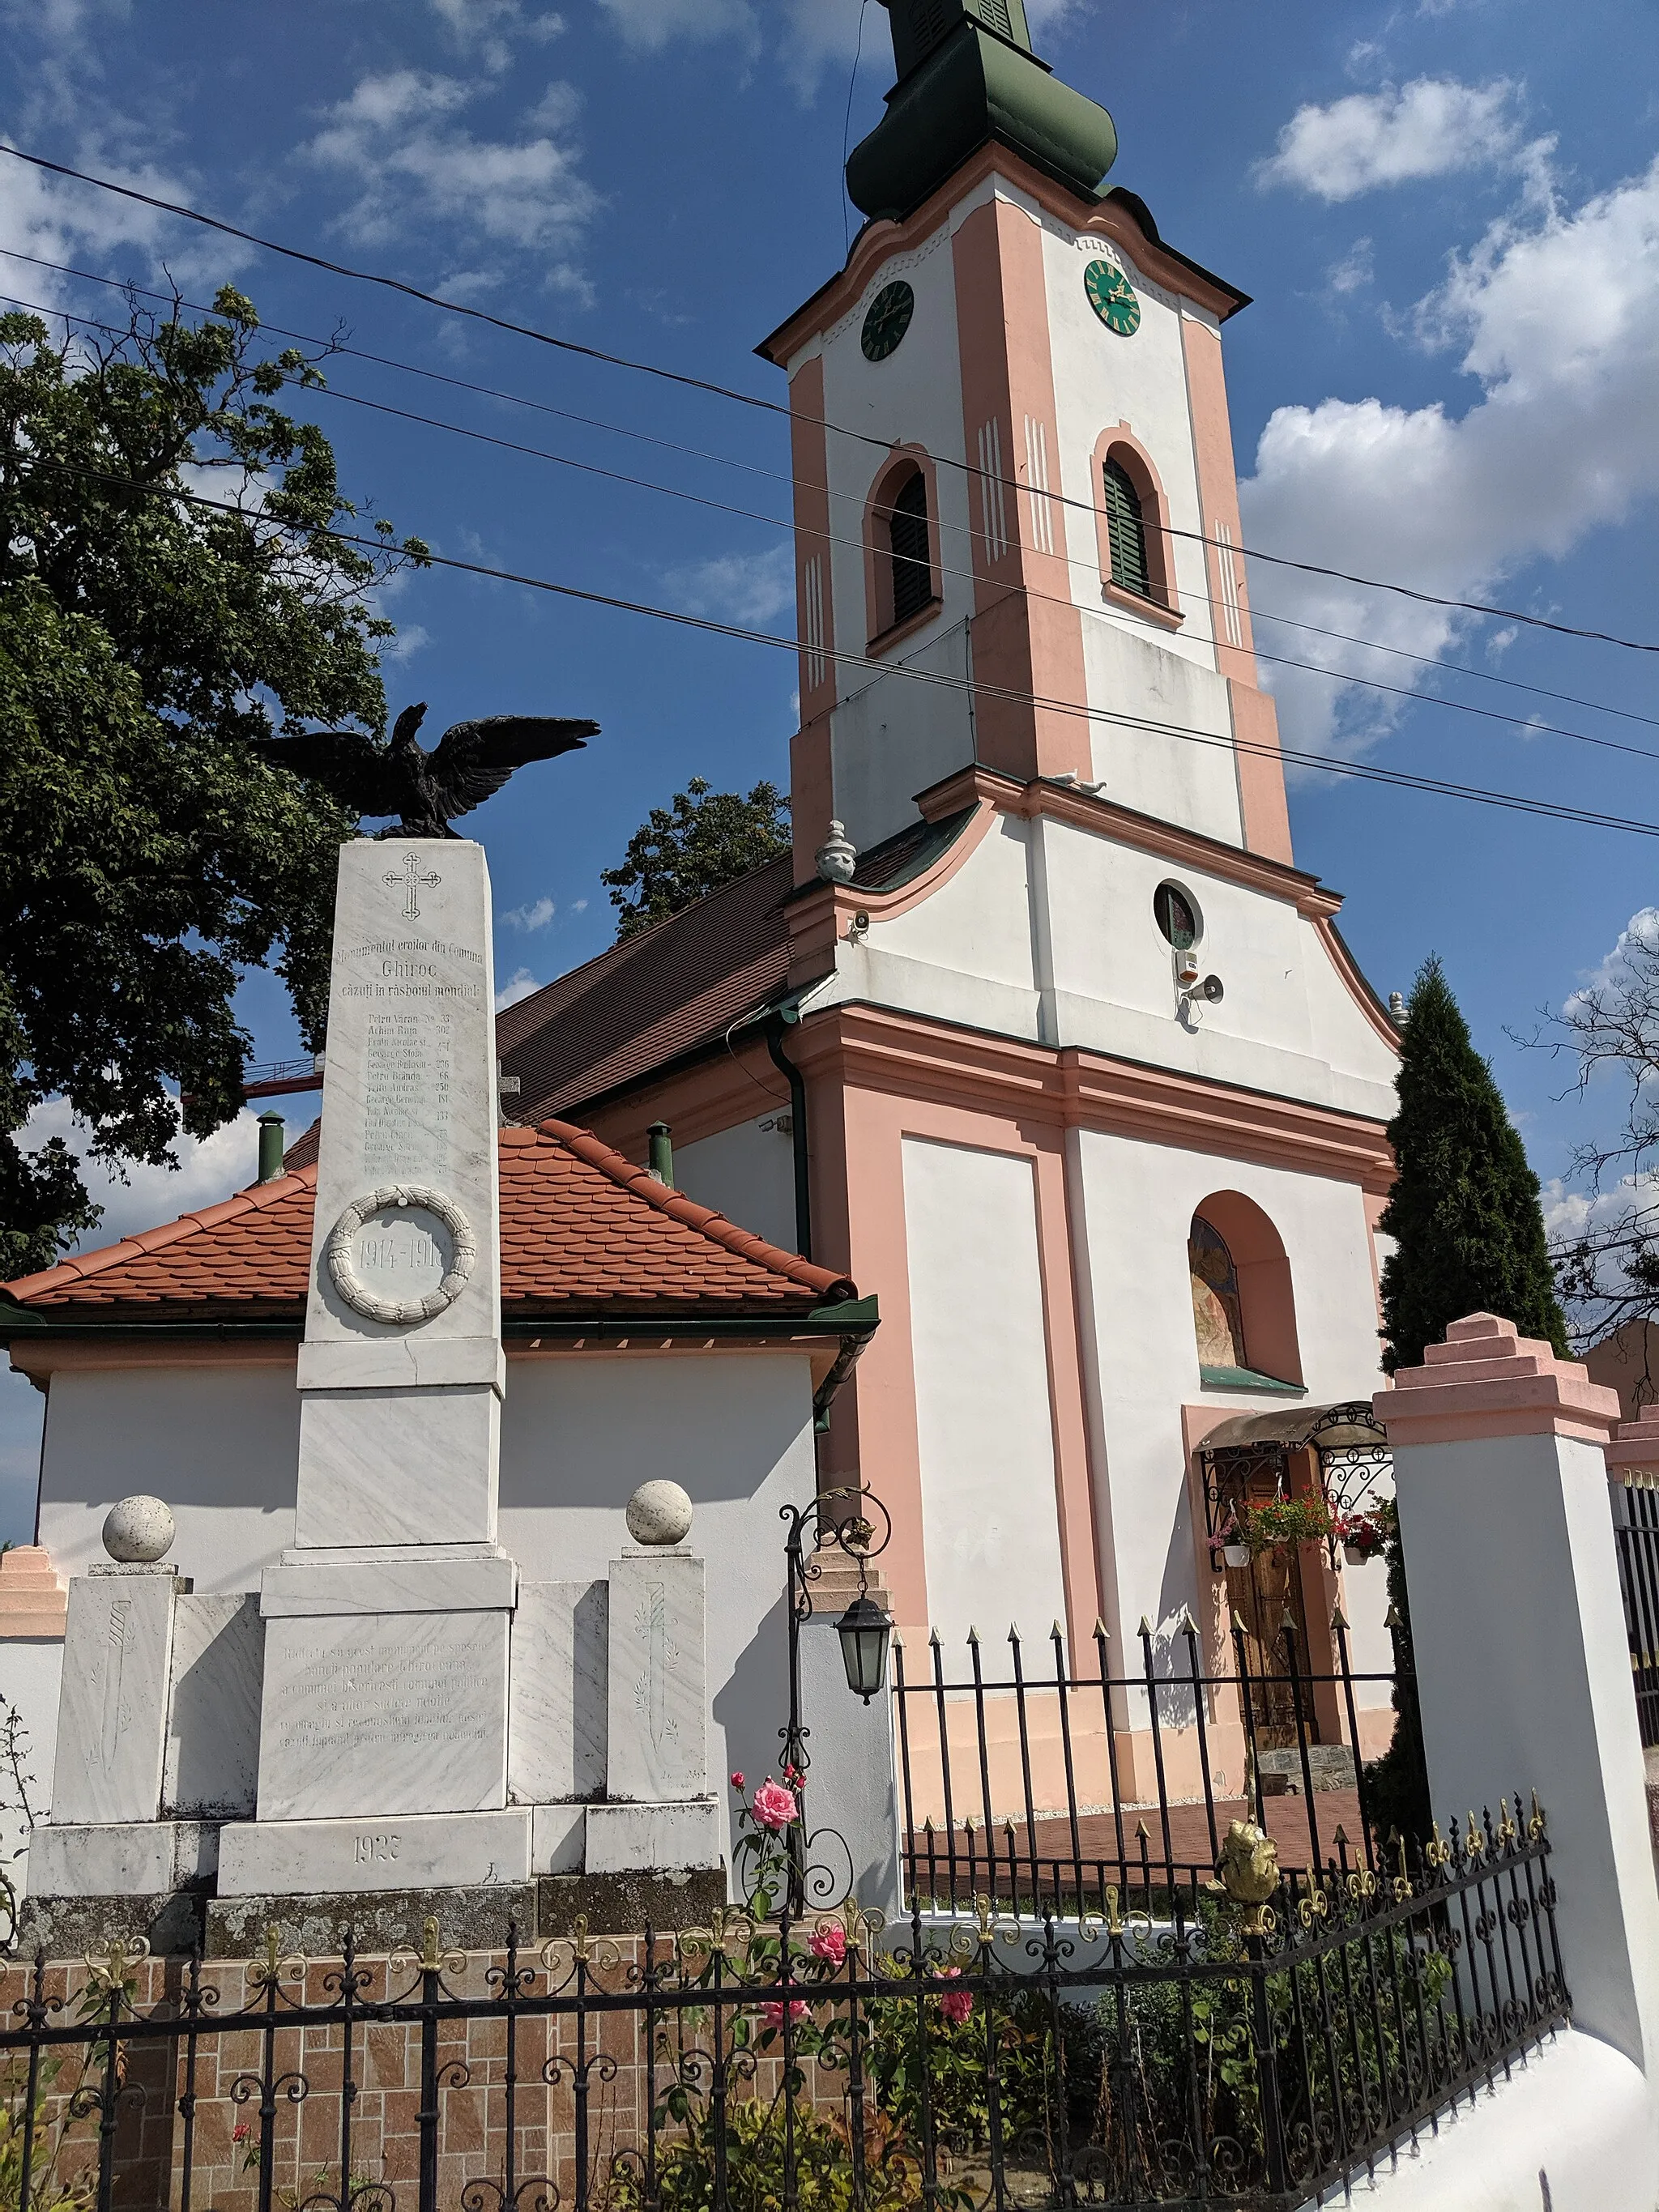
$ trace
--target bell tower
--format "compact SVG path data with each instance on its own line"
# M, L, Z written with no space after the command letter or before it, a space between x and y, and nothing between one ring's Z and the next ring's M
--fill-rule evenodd
M1258 685L1251 640L1221 354L1221 326L1247 297L1164 242L1143 201L1104 180L1118 153L1112 117L1057 76L1033 52L1022 0L886 0L896 71L883 118L848 160L848 191L866 218L843 268L759 348L790 376L802 718L792 755L797 881L806 881L833 816L864 850L918 819L915 796L971 762L1018 781L1070 777L1125 806L1276 860L1291 857L1273 701Z

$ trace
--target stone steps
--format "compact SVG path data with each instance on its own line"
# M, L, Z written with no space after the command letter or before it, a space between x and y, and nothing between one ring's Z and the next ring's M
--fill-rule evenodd
M41 1546L15 1547L0 1554L0 1638L63 1638L65 1628L67 1589L55 1571L48 1550Z

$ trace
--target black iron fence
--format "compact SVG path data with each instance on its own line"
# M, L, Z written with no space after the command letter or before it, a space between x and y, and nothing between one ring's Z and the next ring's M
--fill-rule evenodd
M1641 1740L1644 1749L1659 1746L1659 1489L1626 1471L1619 1471L1612 1483L1615 1540Z
M1265 1644L1235 1621L1222 1646L1230 1665L1206 1664L1191 1614L1162 1638L1141 1624L1138 1667L1115 1672L1103 1626L1084 1654L1070 1649L1059 1624L1031 1650L1014 1630L1002 1646L987 1646L971 1633L953 1663L934 1633L921 1672L901 1644L893 1653L906 1893L930 1905L967 1910L981 1893L1015 1912L1106 1911L1109 1893L1143 1911L1197 1910L1232 1820L1249 1820L1272 1837L1282 1867L1388 1871L1392 1807L1376 1804L1365 1766L1393 1738L1397 1669L1408 1665L1404 1638L1392 1637L1395 1668L1365 1671L1352 1666L1349 1628L1339 1608L1322 1638L1327 1665L1310 1664L1305 1633L1290 1618Z
M919 1901L896 1929L856 1911L763 1923L736 1911L679 1936L551 1942L536 1951L447 1956L433 1921L423 1956L314 1962L284 1956L274 1929L264 1959L246 1966L150 1960L129 1949L82 1972L39 1963L9 1976L9 2021L1 2034L0 2202L11 2212L151 2207L222 2212L999 2212L1019 2205L1285 2205L1376 2166L1568 2017L1543 1818L1503 1812L1395 1858L1394 1870L1311 1866L1280 1881L1252 1832L1223 1838L1221 1876L1189 1911L1177 1895L1161 1916L1128 1911L1109 1885L1103 1913L1016 1921L982 1900L973 1918L931 1924Z

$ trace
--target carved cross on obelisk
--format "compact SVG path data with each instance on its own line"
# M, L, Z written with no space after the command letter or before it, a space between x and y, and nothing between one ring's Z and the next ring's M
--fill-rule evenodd
M395 887L401 884L405 892L404 918L411 921L419 918L418 891L421 888L435 887L443 880L436 872L422 874L418 855L412 852L404 854L401 870L385 873L384 881L389 886Z

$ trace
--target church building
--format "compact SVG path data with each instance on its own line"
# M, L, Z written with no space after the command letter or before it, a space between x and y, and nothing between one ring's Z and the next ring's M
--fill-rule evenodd
M958 1648L964 1633L1045 1635L1055 1620L1084 1650L1098 1619L1132 1664L1139 1622L1226 1624L1197 1447L1237 1417L1368 1399L1378 1379L1376 1225L1389 1185L1397 1033L1334 927L1340 898L1293 863L1275 715L1254 659L1223 361L1223 330L1246 297L1164 240L1142 199L1103 180L1116 152L1111 118L1036 58L1019 0L887 0L897 76L883 120L848 162L848 191L868 218L845 264L758 349L788 377L793 425L801 726L791 749L793 852L559 980L503 1015L498 1036L528 1117L568 1114L642 1160L649 1124L672 1124L679 1187L876 1294L884 1324L834 1405L820 1480L871 1486L896 1518L887 1570L898 1620ZM1226 1578L1253 1641L1275 1635L1281 1609L1246 1577ZM1362 1649L1384 1655L1379 1567L1354 1611Z

